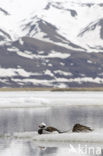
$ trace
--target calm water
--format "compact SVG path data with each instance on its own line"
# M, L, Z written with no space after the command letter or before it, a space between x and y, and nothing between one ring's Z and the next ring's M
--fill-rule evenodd
M63 92L63 99L65 99L61 101L62 100L58 97L62 97L62 93L49 93L49 97L47 92L41 94L41 92L39 97L39 93L35 94L35 92L29 93L17 93L17 95L11 92L11 93L8 92L7 94L1 93L0 98L0 104L5 106L5 108L0 107L0 135L2 136L8 133L11 137L7 138L8 137L2 137L0 140L0 156L63 156L76 155L74 156L87 155L103 155L96 151L95 151L88 154L82 154L78 153L77 149L79 144L84 147L89 147L93 146L97 151L96 147L101 147L102 150L102 144L94 144L96 145L88 144L86 146L78 142L77 144L66 142L66 143L59 142L61 143L53 142L36 142L30 139L17 139L12 135L15 133L22 133L26 132L30 133L38 130L38 126L41 122L45 122L47 125L51 125L55 127L56 127L62 131L65 130L71 130L74 124L76 123L80 123L84 125L87 125L91 127L95 130L102 130L103 128L103 108L102 103L101 105L103 99L102 94L103 96L102 92L94 93L86 93L81 94L81 92L76 94L76 92L71 94L66 92L67 93ZM25 105L33 104L36 102L35 101L39 102L39 106L41 101L48 103L48 107L43 105L43 107L37 107L29 108L25 107ZM88 105L76 105L76 98L77 96L81 104L81 99L86 103L85 99L86 100L87 100ZM13 107L13 103L17 104L22 103L24 106L23 108L19 108ZM64 107L62 102L66 103L66 99L67 97L67 102L71 102L68 100L72 99L73 105L68 105L64 104ZM54 102L55 107L53 107L49 106L49 105L51 101ZM59 103L59 99L62 105L57 107L56 108L56 103ZM75 148L76 150L75 152L71 151L74 150L71 148ZM7 106L9 102L9 109ZM93 103L93 97L94 99L94 106ZM95 104L95 97L97 101L96 102ZM47 94L47 99L46 97ZM91 103L92 100L92 105Z

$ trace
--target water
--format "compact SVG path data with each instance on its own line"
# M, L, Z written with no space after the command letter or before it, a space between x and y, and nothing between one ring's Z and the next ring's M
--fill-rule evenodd
M102 130L103 128L103 121L102 123L103 117L103 92L1 92L0 95L0 137L0 156L59 156L70 155L74 156L87 155L95 155L102 156L102 152L101 150L103 146L102 142L96 142L92 142L92 138L89 137L89 142L81 142L81 140L77 142L71 141L66 141L64 135L61 141L54 141L59 137L54 134L52 138L54 137L55 139L51 141L46 140L46 141L32 139L37 135L35 131L38 131L38 126L41 122L45 122L47 125L51 125L61 130L61 131L66 130L72 130L73 125L76 123L80 123L84 125L87 125L91 127L95 130L93 133L94 137L96 136L99 141L99 137L103 138ZM84 149L84 154L77 150L82 146ZM90 153L85 151L88 151L89 147L95 148ZM82 135L80 133L77 137L80 135L80 140ZM89 136L84 137L84 141ZM98 138L98 133L100 135Z

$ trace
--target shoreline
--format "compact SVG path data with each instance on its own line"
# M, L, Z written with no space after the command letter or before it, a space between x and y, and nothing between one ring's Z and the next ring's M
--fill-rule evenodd
M40 87L36 88L37 87L33 88L28 88L30 87L26 88L0 88L0 92L3 91L53 91L54 92L59 91L57 92L62 91L103 91L103 87L97 87L91 88L93 87L89 88L38 88Z

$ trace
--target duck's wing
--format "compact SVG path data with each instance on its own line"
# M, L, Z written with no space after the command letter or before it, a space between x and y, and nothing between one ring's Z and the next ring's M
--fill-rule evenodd
M54 127L50 127L52 126L48 127L44 130L51 132L52 132L56 131L59 132L59 130Z
M84 126L84 129L87 129L88 131L92 131L94 130L89 127Z
M80 125L80 129L83 130L88 131L92 131L94 130L89 127L82 125Z
M72 132L85 132L92 131L94 130L89 127L82 125L78 124L80 125L75 125L72 130Z

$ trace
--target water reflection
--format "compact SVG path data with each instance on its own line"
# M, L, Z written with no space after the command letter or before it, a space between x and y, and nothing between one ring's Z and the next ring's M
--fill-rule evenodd
M10 138L6 138L6 137L0 139L0 156L65 156L83 156L90 155L90 156L94 155L103 156L103 151L102 154L92 153L87 154L85 153L79 153L78 148L78 144L80 144L80 142L73 144L75 143L65 142L44 142L39 142L26 139L19 140L14 137L13 139L13 137L15 133L28 132L28 133L33 132L38 130L38 126L41 122L45 122L48 125L54 126L55 127L62 131L65 130L71 130L74 124L78 123L89 126L97 131L98 131L98 129L102 131L103 127L103 107L102 105L96 106L90 105L86 106L80 105L82 106L71 105L69 106L54 107L26 108L11 108L7 109L7 108L4 109L0 108L0 136L4 136L3 135L8 133L8 135L12 137ZM93 146L96 150L97 146L103 149L103 144L95 144L89 145L89 143L88 142L88 147ZM4 99L4 104L6 101L5 96ZM82 143L81 144L82 146L86 146ZM58 99L54 100L59 102ZM66 97L68 97L68 94L66 94ZM22 98L25 103L24 99L26 98ZM18 104L19 106L19 103L15 103ZM11 96L10 99L12 99ZM46 99L46 94L45 97ZM72 99L73 101L73 96Z
M46 148L43 148L42 143L43 142L39 143L41 142L37 143L40 145L36 145L36 142L26 141L26 142L22 140L16 140L0 139L0 156L64 156L65 155L72 156L70 155L75 156L96 156L96 155L100 156L100 155L101 151L96 151L97 147L102 147L102 145L99 146L98 144L93 145L87 144L86 146L90 147L94 147L95 148L94 152L93 149L90 153L82 150L81 152L78 148L78 143L64 143L62 142L54 143L55 145L55 147L52 143L48 142L45 143ZM85 147L85 145L81 144L79 144L83 147ZM102 156L102 153L101 155Z
M38 126L41 122L45 122L47 125L51 125L61 130L61 131L71 129L75 123L80 123L84 125L87 125L94 129L98 129L103 128L103 121L102 123L103 115L103 107L101 106L97 107L93 106L68 106L70 107L66 107L48 108L30 109L6 109L4 110L0 109L0 134L7 133L19 132L32 131L37 131L38 127ZM62 123L64 124L61 124Z
M0 145L0 156L35 156L33 155L38 156L42 156L55 155L55 154L57 150L57 148L56 147L42 148L38 146L39 147L32 146L34 145L30 142L26 142L14 140L9 141L7 140L0 140L1 144Z

